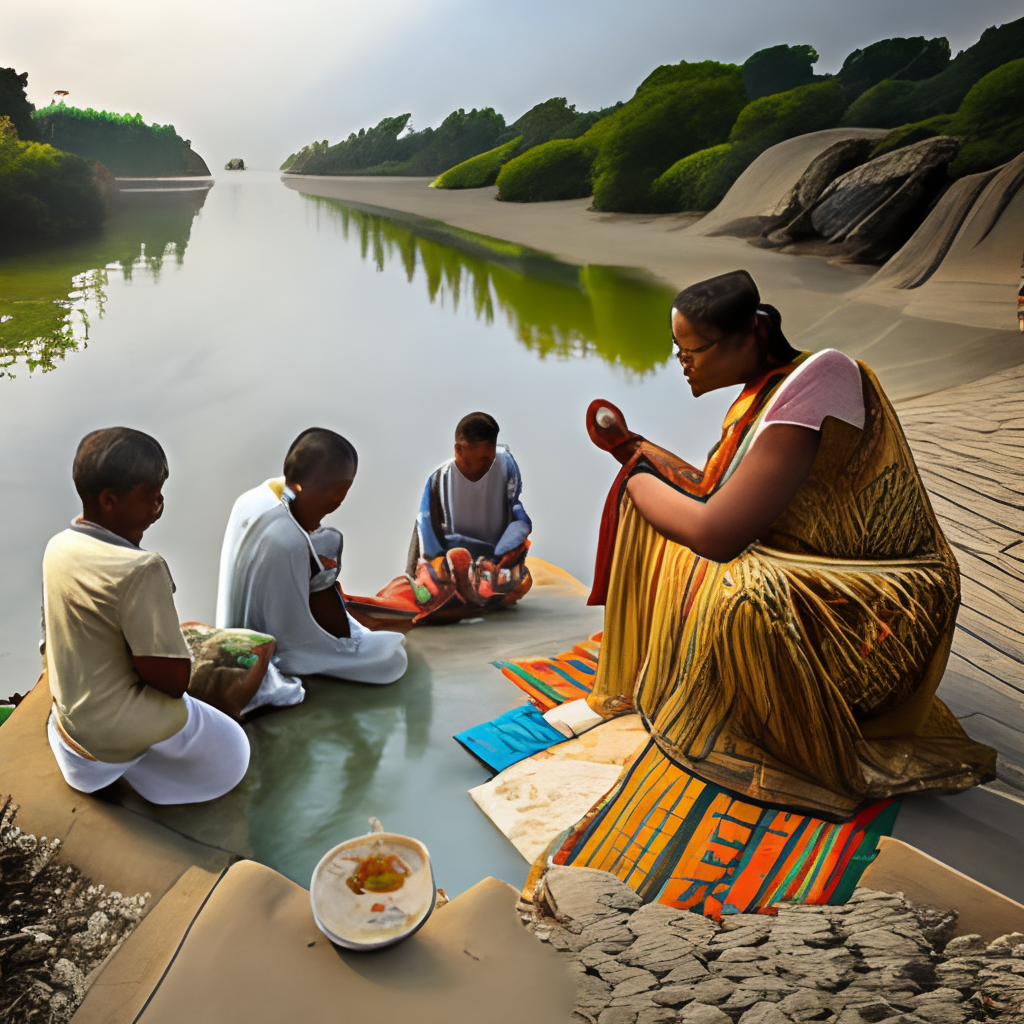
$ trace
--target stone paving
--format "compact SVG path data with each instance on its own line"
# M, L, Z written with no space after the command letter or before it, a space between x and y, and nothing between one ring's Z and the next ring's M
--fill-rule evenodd
M1024 1022L1024 934L1016 933L987 944L977 936L952 936L956 923L955 913L910 905L902 896L859 888L849 903L838 907L783 906L776 915L731 915L718 924L700 915L659 904L642 905L638 896L611 874L591 869L552 867L539 884L533 904L519 904L524 923L540 939L562 952L577 977L577 1000L572 1020L581 1024L848 1024L963 1024L968 1021Z

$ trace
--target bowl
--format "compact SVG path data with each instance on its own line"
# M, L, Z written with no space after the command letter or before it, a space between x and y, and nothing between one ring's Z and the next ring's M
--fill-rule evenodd
M413 838L384 831L375 820L370 819L376 830L368 834L345 841L326 853L314 870L310 886L311 905L316 926L334 943L349 950L372 950L387 947L414 934L429 917L435 906L436 892L429 854L425 846Z

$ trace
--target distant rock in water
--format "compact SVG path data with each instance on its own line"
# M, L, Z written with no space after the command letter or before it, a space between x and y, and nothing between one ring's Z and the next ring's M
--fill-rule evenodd
M241 158L232 158L224 166L224 170L237 170L241 171L245 170L244 160Z

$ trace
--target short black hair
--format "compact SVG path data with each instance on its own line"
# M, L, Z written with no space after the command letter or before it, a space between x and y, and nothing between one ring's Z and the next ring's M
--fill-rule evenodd
M284 472L286 479L299 483L303 483L316 476L339 480L354 478L358 464L358 456L355 448L346 438L334 431L326 428L312 427L305 430L291 443L284 461Z
M499 425L493 417L486 413L478 411L467 414L458 422L455 432L455 440L473 444L482 442L496 443L499 431Z
M166 456L160 444L150 435L128 427L112 427L95 430L86 435L78 445L73 465L73 479L76 490L83 501L98 497L105 489L113 490L120 498L139 485L158 486L166 480L169 474Z
M696 325L710 325L725 333L739 331L750 324L760 301L759 291L750 274L744 270L737 270L692 284L678 293L672 306Z
M756 284L748 271L740 269L695 283L679 292L673 302L673 308L684 316L698 328L702 325L712 325L724 334L729 334L751 327L757 314L766 318L767 334L767 350L770 356L782 365L791 361L800 353L788 341L781 328L781 315L775 307L762 301Z

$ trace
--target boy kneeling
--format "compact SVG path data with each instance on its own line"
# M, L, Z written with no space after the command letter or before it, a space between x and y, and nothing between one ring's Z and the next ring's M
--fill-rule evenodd
M223 627L243 627L274 635L277 645L273 664L290 675L322 674L357 682L387 684L398 680L407 668L407 657L403 635L389 631L369 631L348 614L337 583L341 560L342 536L337 530L321 526L321 519L338 508L352 485L358 467L356 450L343 436L325 428L309 428L293 442L284 461L284 480L269 480L238 497L232 510L222 546L216 625Z
M179 626L170 573L161 556L138 547L144 533L163 513L162 486L169 474L165 454L156 439L128 427L95 430L81 441L74 460L73 479L84 509L81 516L48 543L43 562L45 649L49 684L55 702L46 726L51 749L69 786L89 794L123 777L143 797L156 804L192 803L217 798L232 789L243 778L249 761L249 744L243 729L226 715L186 694L191 672L190 652Z

